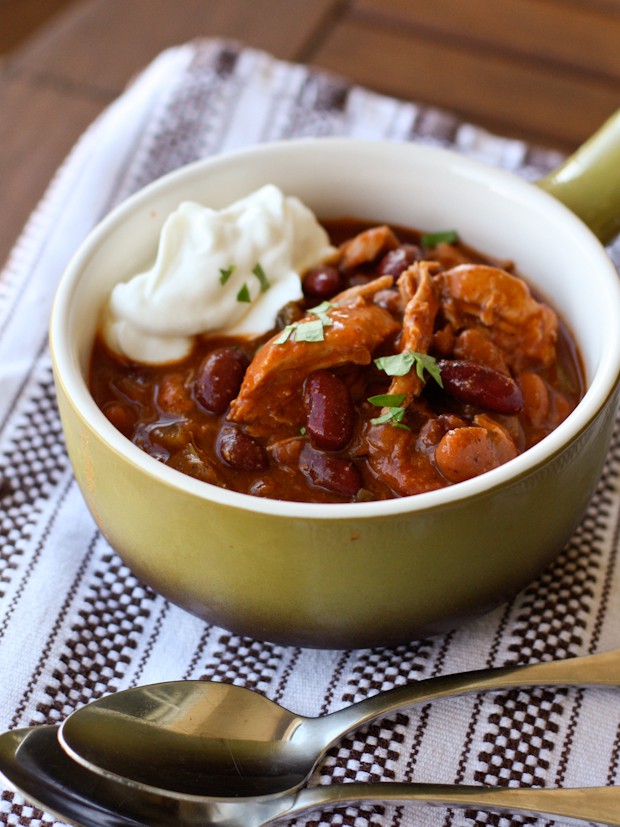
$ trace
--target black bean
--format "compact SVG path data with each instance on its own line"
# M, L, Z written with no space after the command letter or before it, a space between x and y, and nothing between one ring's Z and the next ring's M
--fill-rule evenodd
M224 413L233 399L237 396L246 370L249 363L248 356L241 350L234 347L221 347L210 352L203 361L199 369L195 384L195 398L205 409L213 413L220 414Z
M516 414L524 407L524 400L520 388L511 377L480 363L463 360L439 360L439 365L444 389L458 400L501 414Z
M303 282L303 291L305 295L314 298L324 300L329 299L342 289L342 278L339 270L335 267L328 265L321 265L310 270L304 275Z
M307 378L304 387L304 404L307 418L306 427L313 446L321 450L336 451L345 447L352 437L354 425L354 407L347 385L337 376L326 370L317 370Z
M350 460L344 458L323 453L314 449L308 443L301 452L299 465L300 469L308 481L315 486L344 497L353 498L362 487L362 478L357 466Z

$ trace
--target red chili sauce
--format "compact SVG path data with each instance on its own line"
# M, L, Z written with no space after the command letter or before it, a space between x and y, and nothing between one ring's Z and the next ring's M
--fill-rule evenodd
M490 260L450 235L439 239L410 229L379 227L357 219L323 222L338 252L334 259L303 274L304 301L283 307L272 332L256 340L225 337L200 338L190 356L177 363L153 366L130 362L110 352L99 337L92 353L90 385L95 401L113 424L142 450L178 471L220 487L267 498L312 502L356 502L406 496L451 485L497 467L533 446L559 425L578 403L584 392L583 372L575 344L554 311L534 296L509 263Z

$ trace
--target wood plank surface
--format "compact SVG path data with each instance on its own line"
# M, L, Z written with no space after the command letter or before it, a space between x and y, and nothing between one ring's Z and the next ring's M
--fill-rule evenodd
M0 264L5 258L20 229L70 147L97 113L120 93L133 76L162 50L198 37L228 37L284 59L320 66L380 92L444 108L496 132L570 152L620 105L620 0L0 0L0 172L4 185L0 190Z
M9 51L25 40L35 31L39 29L59 12L77 0L0 0L0 55Z
M499 132L568 150L576 146L591 134L620 104L620 81L610 82L579 72L560 71L536 61L524 61L507 51L493 52L481 49L473 50L452 39L442 42L440 49L436 40L417 30L407 31L389 27L380 28L370 19L346 19L333 28L313 58L315 63L346 76L356 75L358 81L388 94L450 109L465 118Z
M471 53L492 58L510 56L525 63L532 61L551 72L554 68L570 74L580 73L608 80L610 84L620 79L620 1L610 0L602 7L594 3L572 3L568 0L472 0L360 0L355 0L351 5L351 16L384 27L392 26L405 34L427 35L429 41L440 42L442 38L449 39Z
M0 84L0 178L2 185L0 192L0 265L4 262L13 244L56 170L68 153L78 137L100 111L102 104L82 96L68 95L56 88L33 85L29 79L16 75Z
M200 37L229 37L265 50L281 58L295 60L312 39L335 4L334 0L206 0L90 0L81 4L45 34L31 42L16 55L14 65L38 74L42 73L62 81L87 85L104 93L118 94L130 78L164 49Z

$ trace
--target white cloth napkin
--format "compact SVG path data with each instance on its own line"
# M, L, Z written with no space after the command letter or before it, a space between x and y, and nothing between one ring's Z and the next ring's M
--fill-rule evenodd
M65 264L88 231L110 208L136 189L185 162L256 142L300 136L340 134L422 142L450 147L534 180L561 160L558 154L495 136L442 111L374 94L328 74L284 62L234 43L211 40L190 43L161 54L86 132L56 176L20 238L0 279L0 729L60 721L78 706L105 693L158 680L201 678L232 682L258 690L300 713L318 715L401 683L453 671L584 654L620 646L620 586L618 564L620 430L616 435L598 491L572 540L548 571L513 601L480 620L450 634L389 649L353 651L306 651L241 638L190 616L141 585L97 531L78 490L66 456L56 410L47 343L47 325L53 293ZM374 724L331 751L313 783L355 780L409 780L547 786L620 784L620 691L596 689L503 692L431 703ZM314 825L433 827L522 823L521 818L435 808L362 805L299 821ZM0 824L31 825L56 823L52 817L35 809L0 781Z

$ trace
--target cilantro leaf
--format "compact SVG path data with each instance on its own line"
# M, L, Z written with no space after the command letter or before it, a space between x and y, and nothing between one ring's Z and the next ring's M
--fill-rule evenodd
M219 280L221 285L225 285L230 278L236 270L236 265L231 265L226 268L220 268L219 273L220 271L220 276Z
M410 430L409 426L402 422L406 412L405 408L399 406L389 407L389 408L379 416L370 420L371 423L376 425L389 423L396 427L406 430Z
M423 234L420 239L423 246L432 248L443 242L448 243L454 243L458 241L458 233L453 230L448 230L446 231L442 231L427 233Z
M320 319L319 319L298 323L295 328L295 341L304 342L315 342L324 340L324 325Z
M425 371L443 388L441 376L440 368L435 358L427 354L421 353L414 351L405 351L391 356L380 357L374 360L376 366L390 376L404 376L415 366L417 376L421 381L426 382Z
M279 335L274 341L274 344L280 345L285 343L288 340L295 329L295 325L291 324L287 324L283 329Z
M251 272L258 278L260 284L260 288L261 292L265 292L269 289L271 285L260 263L257 262Z
M242 302L249 303L252 301L250 293L246 283L245 282L238 292L236 298L238 302Z
M371 404L379 407L392 406L400 406L405 398L405 394L379 394L368 398L368 400Z
M323 301L322 303L308 310L308 312L316 316L320 321L324 327L331 326L333 323L331 319L327 314L327 311L333 306L327 301Z
M396 427L406 430L411 429L402 421L406 414L406 408L401 405L405 398L405 394L381 394L367 398L372 405L388 408L381 415L370 420L371 424L382 424L389 423Z
M297 322L293 324L286 325L278 337L274 340L274 344L283 344L291 338L295 341L304 342L318 342L324 340L324 328L332 325L332 321L326 314L327 310L332 306L329 302L323 302L316 307L309 310L316 318L305 321Z
M402 376L408 374L415 362L413 352L409 351L404 351L397 354L381 357L374 360L375 365L389 376Z
M443 387L440 368L435 358L427 354L419 353L414 351L410 351L415 361L416 373L419 378L424 382L426 381L424 374L425 371L435 380L440 387Z

